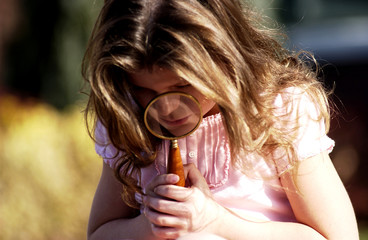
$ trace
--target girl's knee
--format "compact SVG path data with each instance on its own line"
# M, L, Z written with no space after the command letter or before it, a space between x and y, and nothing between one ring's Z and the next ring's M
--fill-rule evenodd
M204 233L200 232L201 233L192 233L179 238L176 240L196 240L200 239L211 240L227 240L219 236L212 234L208 233Z

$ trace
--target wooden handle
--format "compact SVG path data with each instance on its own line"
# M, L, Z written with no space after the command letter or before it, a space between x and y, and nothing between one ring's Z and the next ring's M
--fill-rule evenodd
M184 170L179 148L176 143L172 143L172 146L170 147L168 163L168 173L172 173L178 175L180 179L177 183L177 184L175 185L184 187L185 185L185 181Z

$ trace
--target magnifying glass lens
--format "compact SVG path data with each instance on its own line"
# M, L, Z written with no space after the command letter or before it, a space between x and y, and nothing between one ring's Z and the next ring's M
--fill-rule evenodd
M152 100L148 105L145 112L145 123L149 131L156 136L163 139L177 139L186 136L194 131L198 127L202 117L201 108L199 102L191 95L179 92L170 92L159 96Z

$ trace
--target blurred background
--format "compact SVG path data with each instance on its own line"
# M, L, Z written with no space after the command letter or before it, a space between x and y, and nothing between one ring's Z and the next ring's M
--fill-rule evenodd
M80 73L80 68L87 41L97 15L101 6L102 0L52 0L0 0L0 239L36 239L40 240L75 239L85 239L89 211L92 199L99 177L102 162L95 153L93 144L84 126L82 111L87 97L79 93L83 83ZM252 2L266 15L278 22L271 25L278 27L289 36L286 46L293 50L303 49L314 52L322 68L321 76L329 88L335 87L333 98L338 110L333 119L330 135L337 143L332 155L333 161L348 191L354 205L360 226L361 239L368 239L368 178L366 174L368 170L368 132L367 128L368 108L368 73L368 2L364 0L253 0Z

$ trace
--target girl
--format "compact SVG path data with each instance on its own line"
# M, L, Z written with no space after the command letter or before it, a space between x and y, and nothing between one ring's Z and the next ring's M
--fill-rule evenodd
M91 132L96 142L96 150L104 159L102 174L93 202L88 229L88 239L309 239L359 239L352 205L328 155L335 143L326 136L329 123L327 97L315 74L296 56L283 49L267 30L257 25L255 14L238 0L105 0L90 40L84 62L83 74L91 89L86 115L95 121ZM193 134L179 141L187 182L187 187L174 186L179 176L166 173L167 142L153 137L144 126L143 111L149 101L157 95L172 91L188 93L197 98L203 110L203 122Z

